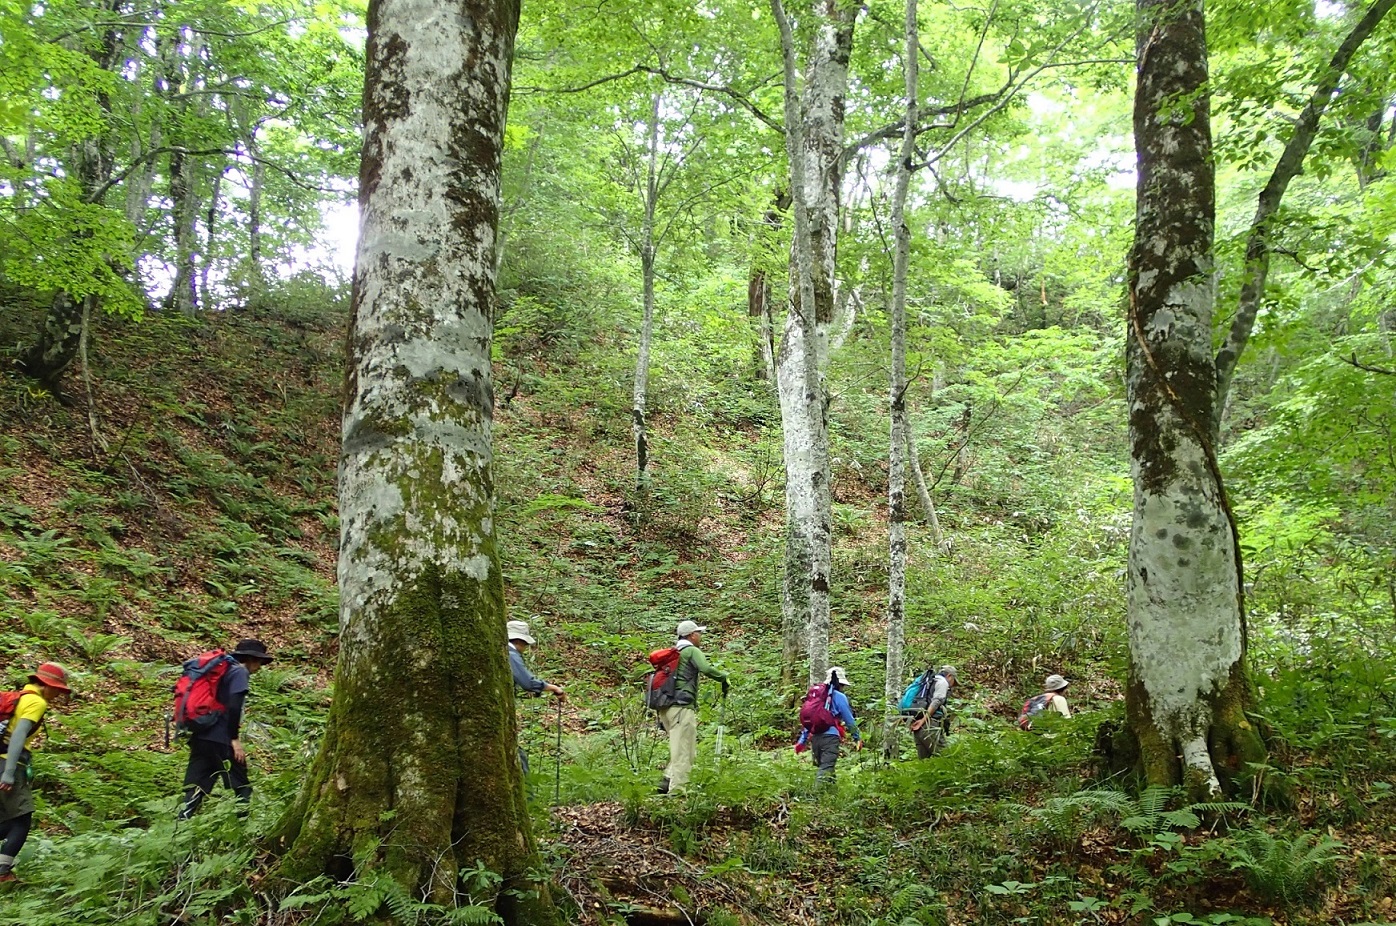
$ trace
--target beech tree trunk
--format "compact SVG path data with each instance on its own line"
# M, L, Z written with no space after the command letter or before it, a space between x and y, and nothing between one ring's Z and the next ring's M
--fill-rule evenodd
M785 127L795 225L792 243L790 305L777 358L777 384L784 432L787 514L786 600L795 611L786 618L805 622L811 684L827 676L830 628L831 514L830 475L824 377L828 358L828 330L833 317L835 251L842 170L842 147L848 67L859 5L820 0L812 5L814 36L801 87L796 64L795 39L781 0L772 0L772 9L781 31L785 78Z
M165 304L166 309L193 316L198 310L198 296L195 260L197 232L196 223L198 204L194 183L194 161L180 149L171 153L169 160L169 191L174 232L176 275Z
M647 389L654 324L655 296L655 219L659 187L658 168L661 94L653 97L647 136L647 158L643 204L644 209L639 243L642 273L643 315L635 371L632 408L632 426L637 468L636 487L640 492L648 488Z
M297 801L280 824L281 874L298 881L323 873L346 878L355 862L387 873L413 895L450 906L461 905L459 872L480 862L504 878L491 905L509 926L558 923L530 830L517 744L512 681L505 654L505 605L493 520L491 339L502 139L519 6L516 0L465 0L444 6L431 0L373 0L369 8L360 204L362 220L353 286L353 319L348 342L339 497L340 655L326 736ZM384 713L384 692L391 692L392 711Z
M883 756L890 760L895 755L899 722L897 705L901 686L905 621L906 537L905 452L908 446L906 395L906 297L911 235L905 212L911 177L919 112L919 36L916 0L907 0L905 13L906 47L904 61L906 100L905 126L896 164L891 220L894 234L890 351L888 478L889 532L888 624L883 741Z
M1218 377L1212 356L1214 183L1207 76L1207 51L1202 0L1138 0L1138 86L1133 117L1138 160L1136 235L1131 255L1127 379L1134 503L1127 586L1130 658L1127 711L1148 782L1185 785L1193 795L1218 795L1223 781L1249 775L1248 763L1263 760L1266 751L1244 714L1251 692L1246 670L1239 549L1216 456L1215 404Z

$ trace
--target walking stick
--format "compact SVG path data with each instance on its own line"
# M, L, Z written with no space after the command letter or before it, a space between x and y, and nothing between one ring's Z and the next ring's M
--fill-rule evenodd
M725 730L725 707L726 697L724 693L720 700L719 713L719 723L717 729L715 749L717 758L720 764L723 752L723 742Z
M555 764L555 784L554 807L560 802L560 777L561 755L562 721L562 703L560 699L555 699L557 703L557 722Z

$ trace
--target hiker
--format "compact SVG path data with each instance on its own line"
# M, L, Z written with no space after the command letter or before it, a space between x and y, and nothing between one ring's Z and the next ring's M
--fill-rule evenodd
M682 790L688 783L696 755L697 716L699 675L706 675L720 683L722 698L726 699L730 686L728 675L712 667L698 646L705 628L690 619L678 623L676 648L679 652L679 661L675 673L675 704L658 710L659 725L669 734L669 763L656 793L665 794Z
M525 621L511 620L506 623L508 638L507 649L513 681L517 689L533 696L540 696L545 692L550 692L561 702L567 698L561 686L543 681L532 674L525 663L523 655L535 642ZM521 766L525 777L529 772L529 765L526 754L520 744L518 751Z
M828 781L831 785L836 779L835 767L844 737L850 732L854 738L854 750L863 749L863 741L844 690L849 684L846 671L841 667L830 667L827 682L810 687L801 710L802 730L795 747L797 754L809 747L816 767L816 782Z
M240 739L242 717L251 676L274 660L261 641L249 638L242 640L230 654L214 651L218 655L204 654L211 659L232 657L217 683L215 698L221 709L211 714L211 720L190 734L190 753L184 781L185 802L178 819L189 819L196 813L216 782L220 781L233 792L241 804L240 815L245 815L252 795L245 750Z
M18 855L26 841L32 826L35 802L31 785L32 771L32 753L49 705L66 702L70 693L65 668L57 663L46 662L39 664L22 690L4 696L13 712L0 726L0 884L18 881L13 869Z
M1072 716L1064 692L1069 686L1069 681L1059 674L1051 674L1045 679L1042 693L1027 700L1022 707L1018 720L1019 729L1028 730L1032 729L1032 718L1043 711L1049 710L1053 711L1068 719Z
M957 685L957 673L953 666L943 665L932 676L929 669L915 680L905 693L900 706L903 716L907 718L917 748L918 758L925 759L935 755L943 748L948 732L949 722L946 705L951 692Z

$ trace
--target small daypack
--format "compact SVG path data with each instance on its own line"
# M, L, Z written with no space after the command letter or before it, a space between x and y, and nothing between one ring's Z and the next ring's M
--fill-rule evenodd
M837 717L831 709L832 693L829 684L816 684L809 688L802 704L799 717L802 726L809 731L811 735L822 735L836 728L842 737L842 730Z
M1046 709L1050 703L1053 693L1043 693L1030 698L1024 702L1018 717L1017 726L1023 730L1030 730L1032 726L1032 718Z
M645 707L656 711L677 704L676 693L677 671L680 661L681 651L674 646L653 651L648 658L653 670L646 674L645 697Z
M927 668L922 674L917 677L905 691L899 704L899 710L904 713L918 713L924 711L929 705L934 688L933 681L935 677L934 668Z
M194 733L213 727L226 712L226 707L217 698L219 683L235 660L220 648L200 654L184 663L182 674L174 687L173 720L176 731L187 733Z

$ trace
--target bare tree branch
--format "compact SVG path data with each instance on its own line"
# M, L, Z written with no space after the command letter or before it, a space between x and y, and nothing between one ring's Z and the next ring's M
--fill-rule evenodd
M1354 351L1349 358L1340 358L1345 362L1358 369L1364 371L1383 375L1396 376L1396 369L1391 369L1369 365L1358 360Z

